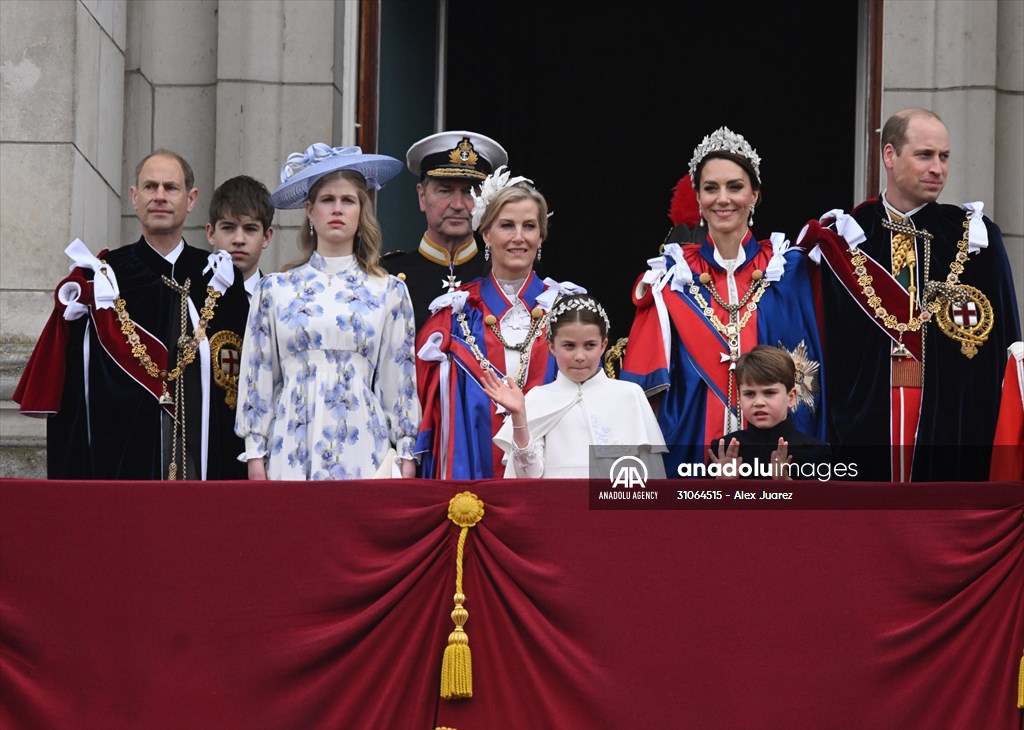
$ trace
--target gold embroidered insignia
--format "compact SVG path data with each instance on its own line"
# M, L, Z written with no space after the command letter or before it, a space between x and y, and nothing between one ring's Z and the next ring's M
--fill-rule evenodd
M943 333L952 339L961 343L961 352L970 360L977 352L977 348L985 343L993 327L994 321L994 312L990 302L983 292L969 285L959 284L952 287L952 291L935 313L935 320Z
M474 149L472 144L467 137L463 137L457 146L449 152L449 160L450 164L461 165L468 165L475 168L478 163L478 156Z
M212 371L215 383L226 391L225 402L232 409L236 407L239 376L241 368L242 338L236 333L229 330L225 330L217 333L209 338L211 351L212 365Z

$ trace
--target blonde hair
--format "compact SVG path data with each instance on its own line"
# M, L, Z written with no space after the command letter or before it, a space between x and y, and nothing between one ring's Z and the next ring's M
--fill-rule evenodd
M367 274L380 277L387 276L387 272L380 264L380 257L382 249L382 231L375 214L364 176L355 170L343 169L328 174L320 178L311 188L307 198L309 202L314 201L321 187L329 181L340 179L347 180L354 184L360 204L360 217L353 245L353 252L357 265ZM298 246L303 257L282 267L283 272L307 263L317 246L317 237L307 224L299 229Z
M501 190L489 201L478 228L481 234L485 232L492 226L500 211L506 204L528 199L535 201L538 207L538 223L541 240L546 240L548 232L548 207L545 197L527 182L519 182Z

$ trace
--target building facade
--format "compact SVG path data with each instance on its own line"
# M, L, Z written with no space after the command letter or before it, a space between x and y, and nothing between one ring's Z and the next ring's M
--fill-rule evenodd
M95 252L137 238L139 228L127 194L137 161L157 146L179 151L194 167L200 198L184 232L187 241L203 246L208 200L217 183L236 174L250 174L273 187L282 161L298 140L322 140L344 145L358 142L360 92L368 109L360 63L365 63L365 0L259 0L3 0L0 4L0 448L0 477L45 477L45 422L20 416L10 396L53 305L53 286L68 268L63 248L77 236ZM935 109L949 127L955 157L943 201L984 200L986 213L1002 226L1020 298L1024 291L1024 2L1013 0L871 0L881 14L880 78L864 80L880 93L880 119L907 105ZM275 241L292 241L302 212L278 214ZM274 245L266 252L264 270L275 270L294 255L290 245ZM863 170L848 173L863 181Z

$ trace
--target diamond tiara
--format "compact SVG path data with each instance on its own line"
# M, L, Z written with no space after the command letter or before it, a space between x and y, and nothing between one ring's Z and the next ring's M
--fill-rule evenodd
M559 299L549 315L549 323L554 324L563 315L572 310L585 310L597 313L603 320L607 331L611 329L609 319L605 310L600 303L588 296L585 297L575 296ZM553 336L553 328L549 327L548 334L549 338Z
M696 177L696 169L705 157L710 153L718 151L726 151L740 156L749 160L760 183L760 157L743 136L723 126L705 138L694 150L693 156L689 164L689 172L695 188L697 184Z

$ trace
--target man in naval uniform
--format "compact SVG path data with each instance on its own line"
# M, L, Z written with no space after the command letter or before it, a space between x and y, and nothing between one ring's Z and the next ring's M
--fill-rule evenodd
M225 251L210 252L189 246L182 237L184 223L198 196L191 167L181 156L168 150L156 150L140 162L129 194L143 232L136 242L94 255L77 238L66 250L73 263L71 273L57 287L55 307L13 396L27 415L47 416L48 477L62 479L245 479L247 466L236 459L245 449L233 430L241 347L248 307L242 276Z
M1008 346L1020 337L1020 325L1010 267L999 227L982 214L982 202L953 205L936 203L946 181L950 151L947 129L937 115L925 109L911 108L893 114L882 129L881 148L887 184L880 197L864 202L847 215L837 209L808 224L798 243L821 265L821 294L824 318L824 366L829 380L829 440L836 449L835 460L858 463L858 479L885 481L954 481L987 479Z
M489 137L470 131L446 131L423 138L407 150L407 168L420 178L417 190L420 209L426 217L427 227L417 249L410 251L394 251L383 256L382 264L388 271L404 280L412 300L417 332L430 315L429 305L435 298L486 274L487 263L476 242L471 222L473 202L470 192L493 170L507 163L507 153L501 145Z

